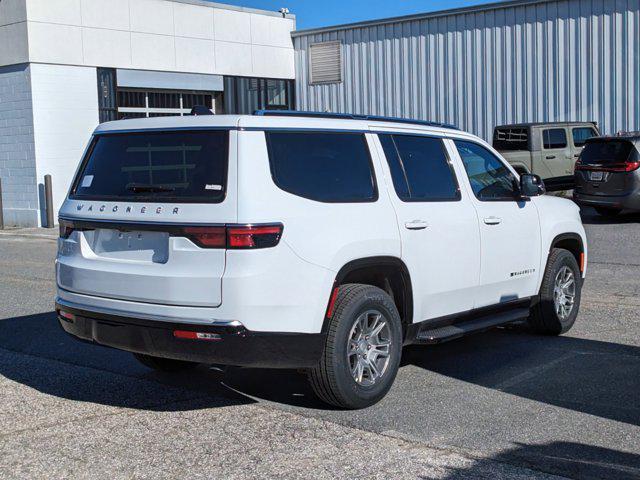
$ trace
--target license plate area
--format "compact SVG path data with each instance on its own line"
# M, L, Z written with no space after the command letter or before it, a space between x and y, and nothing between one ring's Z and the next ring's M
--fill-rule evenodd
M96 256L107 259L154 263L166 263L168 259L169 237L169 232L145 231L125 231L113 229L98 229L83 232L92 251Z
M593 181L600 182L604 180L604 172L600 171L592 171L590 172L589 173L589 177L591 181Z

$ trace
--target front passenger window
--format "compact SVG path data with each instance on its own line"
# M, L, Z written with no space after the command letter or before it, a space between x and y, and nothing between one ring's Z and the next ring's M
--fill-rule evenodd
M471 186L476 198L482 201L503 201L507 200L514 201L517 195L517 181L515 175L491 152L477 143L457 140L455 144L461 158L470 181Z

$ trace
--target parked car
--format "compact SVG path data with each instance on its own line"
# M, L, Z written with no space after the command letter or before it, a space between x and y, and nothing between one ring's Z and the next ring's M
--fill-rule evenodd
M559 123L530 123L498 126L494 128L493 146L514 168L519 173L535 173L544 179L573 176L575 163L587 139L600 135L595 122L561 122Z
M106 123L97 127L60 214L56 309L63 329L79 338L131 352L150 368L177 371L202 363L242 366L306 369L315 394L328 403L349 409L374 404L387 393L397 373L403 345L438 343L501 325L527 320L534 332L556 335L569 331L577 317L588 249L577 206L571 201L545 195L541 178L530 174L519 176L490 145L472 135L443 125L382 118L294 112L262 112L252 116L195 116L136 119Z
M576 164L574 199L577 203L587 206L593 206L599 214L606 216L616 216L624 209L640 211L640 131L614 136L602 137L589 139Z

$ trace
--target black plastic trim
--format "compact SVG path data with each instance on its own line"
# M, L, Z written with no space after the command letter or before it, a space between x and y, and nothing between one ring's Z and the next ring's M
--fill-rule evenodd
M328 301L334 288L342 284L347 275L360 269L378 266L390 266L400 268L403 284L403 296L402 300L405 314L404 322L411 325L413 318L413 297L411 277L408 269L404 262L398 257L386 256L379 256L377 257L367 257L350 261L341 268L336 276L332 290L329 294ZM327 334L330 319L325 316L321 332Z
M58 315L60 325L68 333L81 340L122 350L165 358L203 363L266 368L310 368L315 366L321 357L327 335L283 332L253 332L242 326L226 326L171 322L131 318L76 309L56 304L56 312L65 311L73 314L76 318L71 320ZM175 330L192 331L218 334L221 339L212 341L180 339L173 336Z
M421 343L418 339L419 334L421 331L462 324L493 315L497 315L514 310L526 308L531 308L539 302L538 296L533 296L509 301L501 303L444 316L415 323L408 326L405 336L405 345Z

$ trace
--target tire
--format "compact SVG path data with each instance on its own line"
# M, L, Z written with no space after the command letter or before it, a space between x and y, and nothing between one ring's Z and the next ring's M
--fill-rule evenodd
M340 287L329 324L326 341L322 357L318 365L307 373L312 388L318 397L326 403L345 409L359 409L373 405L383 398L391 388L399 367L403 341L401 320L394 302L386 292L374 286L358 284L345 284ZM368 330L375 331L377 326L383 330L374 335L365 335ZM365 368L364 365L372 365L381 375L376 376L371 366ZM379 351L386 351L386 355L375 353ZM380 321L385 321L385 326L380 327Z
M134 357L142 364L147 367L154 370L169 373L174 373L189 370L194 368L199 364L197 363L151 356L144 354L134 353Z
M537 333L548 335L559 335L568 332L575 322L579 309L581 296L582 278L578 264L572 253L564 249L555 248L551 250L540 290L539 303L533 308L529 321L530 327ZM569 287L566 293L573 294L573 300L570 310L559 308L556 303L556 282L565 283L568 277L563 275L569 271L573 279L573 291ZM563 294L560 294L559 303L566 304L563 300Z
M609 218L613 218L620 214L622 210L622 209L606 207L595 207L596 212L600 215Z

